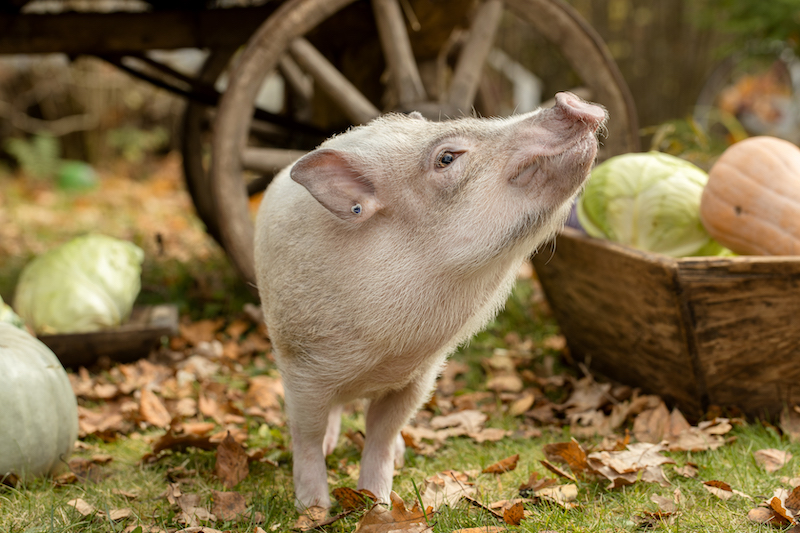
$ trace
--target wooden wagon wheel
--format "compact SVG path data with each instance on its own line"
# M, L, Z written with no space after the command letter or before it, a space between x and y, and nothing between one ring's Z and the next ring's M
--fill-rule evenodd
M638 130L634 104L624 81L603 42L571 7L560 0L489 0L478 2L453 67L443 78L450 82L438 97L430 97L431 90L423 82L421 63L415 56L402 8L410 5L407 0L371 0L372 10L388 74L385 93L369 98L319 51L332 41L323 41L319 49L309 42L314 29L344 8L363 4L352 0L288 0L255 33L244 50L221 101L215 121L212 144L211 188L222 244L243 279L251 283L255 280L253 257L253 225L243 182L243 171L261 169L260 161L270 159L270 151L248 146L253 103L266 75L275 69L287 54L312 78L314 83L344 114L352 124L364 123L386 111L419 110L430 117L458 115L471 112L481 80L483 68L506 10L526 23L555 46L592 93L592 99L606 106L611 116L604 150L611 155L638 150ZM465 5L460 2L445 15L460 15ZM380 70L372 77L381 78Z

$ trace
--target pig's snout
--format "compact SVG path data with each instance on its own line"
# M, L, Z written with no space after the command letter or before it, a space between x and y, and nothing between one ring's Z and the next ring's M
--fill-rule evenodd
M560 92L555 95L555 105L554 110L561 112L566 118L584 123L595 131L606 121L606 112L601 106L587 102L575 95L569 92Z

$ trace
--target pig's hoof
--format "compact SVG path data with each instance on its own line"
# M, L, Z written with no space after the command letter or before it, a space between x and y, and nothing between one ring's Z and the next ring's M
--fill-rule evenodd
M394 446L394 464L395 468L399 469L404 466L404 462L405 444L403 439L402 434L398 434Z

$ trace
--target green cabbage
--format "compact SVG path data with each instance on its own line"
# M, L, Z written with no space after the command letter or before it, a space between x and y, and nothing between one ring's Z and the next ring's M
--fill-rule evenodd
M708 177L704 171L685 160L659 152L623 154L609 159L593 170L577 205L578 220L588 234L594 237L603 238L642 249L675 257L724 254L729 252L710 237L703 226L699 216L700 198Z
M14 307L23 320L37 333L74 333L95 331L119 325L128 318L141 287L141 266L145 253L134 244L103 235L92 234L77 238L36 258L23 269L15 291Z

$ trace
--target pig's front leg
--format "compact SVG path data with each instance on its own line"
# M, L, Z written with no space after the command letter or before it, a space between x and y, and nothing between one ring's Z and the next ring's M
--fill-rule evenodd
M402 457L397 457L404 449L399 432L425 400L432 389L439 369L435 364L425 375L401 389L389 392L385 395L372 401L367 409L365 446L362 454L361 469L358 485L358 489L366 489L373 493L381 502L388 503L392 485L393 472L396 460L402 465Z
M323 444L325 440L328 424L329 406L319 404L319 396L311 391L291 391L287 387L285 401L292 439L293 461L293 480L295 488L296 506L301 511L314 506L330 508L327 480L327 474Z

